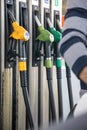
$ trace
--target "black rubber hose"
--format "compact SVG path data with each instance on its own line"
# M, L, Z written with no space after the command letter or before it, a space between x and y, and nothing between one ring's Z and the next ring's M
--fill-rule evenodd
M50 104L52 115L53 122L54 121L56 121L56 113L54 100L52 87L52 81L50 80L48 80L48 84L49 92L49 98Z
M21 72L20 70L20 75L21 85L23 93L24 100L26 108L27 115L28 121L29 119L30 128L34 129L34 123L31 111L29 97L27 86L28 86L27 72L27 70L22 70ZM22 59L23 61L21 62L26 62L26 55L25 46L24 42L21 42L20 40L19 47L19 55L20 53L19 58L19 63Z
M56 68L57 74L57 79L58 93L58 101L59 115L59 119L60 121L63 120L63 105L62 92L62 81L61 68Z
M60 53L58 47L58 43L55 43L54 46L54 50L56 63L56 67L57 77L57 82L58 96L58 105L59 115L59 119L60 121L63 120L63 105L62 92L62 61Z
M28 121L29 119L30 128L33 129L34 129L35 125L34 127L34 122L32 116L30 106L29 97L27 87L22 87L22 90L25 104L27 113Z
M53 122L56 121L56 111L55 104L53 91L52 80L52 71L51 73L52 69L50 68L49 70L48 68L46 69L47 75L48 86L49 94L49 103L51 111L52 116L52 120Z
M53 91L52 80L52 66L48 67L45 63L46 70L47 80L48 84L49 98L49 104L51 112L52 118L53 123L55 120L56 122L56 112L55 103ZM44 43L44 48L45 60L49 59L50 61L51 59L51 47L50 43Z
M39 61L38 66L38 127L40 127L41 123L41 61Z
M69 97L70 109L71 110L72 110L74 105L73 100L72 88L71 77L71 73L70 69L66 63L66 71L67 83L68 91Z

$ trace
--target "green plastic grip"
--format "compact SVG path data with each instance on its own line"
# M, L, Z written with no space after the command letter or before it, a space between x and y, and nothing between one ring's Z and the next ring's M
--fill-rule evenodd
M45 42L53 42L54 41L54 37L49 31L45 29L41 26L38 27L39 34L40 32L39 36L37 36L36 40L39 40Z
M62 37L62 33L59 33L61 32L54 30L56 29L52 27L52 28L49 29L50 33L52 33L54 37L54 42L56 42L56 43L60 41Z

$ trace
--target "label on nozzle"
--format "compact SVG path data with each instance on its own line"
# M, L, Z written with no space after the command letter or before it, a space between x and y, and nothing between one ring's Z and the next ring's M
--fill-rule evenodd
M30 35L29 35L28 31L25 31L24 36L25 40L29 40L30 39Z
M50 35L50 41L53 42L54 41L54 37L51 33Z

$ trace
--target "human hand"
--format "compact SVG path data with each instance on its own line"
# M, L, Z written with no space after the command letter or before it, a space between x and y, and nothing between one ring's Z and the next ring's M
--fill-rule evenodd
M79 77L86 85L87 83L87 67L84 67L81 72L80 71Z

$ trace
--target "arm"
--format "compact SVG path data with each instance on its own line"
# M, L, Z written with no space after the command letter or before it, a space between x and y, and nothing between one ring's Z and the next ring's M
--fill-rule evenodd
M87 23L87 19L85 13L86 15L85 7L86 9L85 4L87 5L87 1L84 1L82 4L81 0L72 0L74 1L69 1L67 12L65 16L65 24L63 30L63 34L61 35L63 35L62 39L59 44L59 48L62 55L71 69L72 69L76 76L81 79L84 83L87 83L87 66L86 68L87 64L87 47L86 49L87 43L86 44L87 39L86 37ZM80 6L77 6L78 5Z

